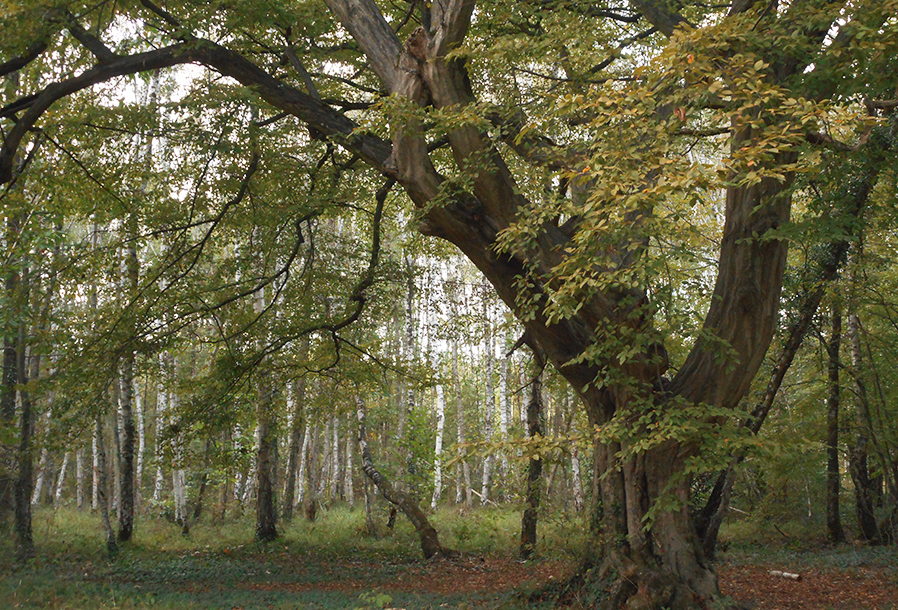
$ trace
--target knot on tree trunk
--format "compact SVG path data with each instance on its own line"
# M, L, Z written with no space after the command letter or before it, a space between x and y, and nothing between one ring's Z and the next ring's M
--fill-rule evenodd
M428 39L428 35L423 27L419 27L414 30L405 43L405 47L410 56L422 63L426 61L427 57Z

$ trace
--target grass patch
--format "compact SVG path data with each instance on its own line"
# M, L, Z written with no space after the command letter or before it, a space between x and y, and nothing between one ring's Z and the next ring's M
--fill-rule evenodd
M525 607L511 591L452 593L428 592L428 572L434 565L421 559L418 538L408 521L399 518L392 533L382 525L380 537L365 536L363 511L341 508L321 512L314 523L301 518L283 526L281 539L271 543L255 543L253 516L247 515L222 522L204 521L193 525L187 538L175 524L143 515L137 522L133 541L123 545L115 559L105 554L101 524L98 515L65 508L57 510L37 509L33 520L37 557L22 569L14 565L9 536L0 542L0 608L90 610L154 608L188 610L212 608L315 610L372 609L389 596L389 607L424 609L450 608L467 609ZM470 556L516 557L520 522L517 510L486 508L463 515L452 509L440 510L432 517L447 546L463 551L475 572L481 568ZM572 551L578 520L555 520L544 523L542 541L554 556Z

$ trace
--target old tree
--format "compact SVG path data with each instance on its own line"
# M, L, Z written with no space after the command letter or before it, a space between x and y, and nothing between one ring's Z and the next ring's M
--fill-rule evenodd
M597 480L593 552L572 584L612 608L707 608L720 599L716 576L702 551L688 508L691 474L727 464L728 426L761 366L775 330L791 235L804 228L843 237L879 184L888 180L898 68L898 3L893 0L734 0L718 3L667 0L514 2L449 0L377 3L373 0L267 0L263 2L30 0L3 3L1 74L7 79L1 112L0 181L11 194L49 147L66 148L55 136L76 123L89 132L100 91L127 83L127 76L168 71L216 90L203 103L232 113L236 101L248 108L245 131L231 133L228 145L246 148L245 188L250 188L257 162L290 155L297 142L347 156L323 155L318 167L336 181L373 180L399 185L413 204L420 232L452 242L475 264L526 327L524 341L544 354L578 393L595 433ZM295 126L290 139L261 139L270 150L258 151L258 132L278 123ZM843 195L816 199L829 207L815 210L804 196L826 170L823 186ZM828 228L789 222L795 206L829 220ZM189 63L209 69L204 76L178 68ZM115 137L113 128L95 137Z

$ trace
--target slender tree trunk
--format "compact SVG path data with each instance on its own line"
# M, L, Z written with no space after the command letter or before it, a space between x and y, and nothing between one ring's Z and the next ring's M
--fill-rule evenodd
M211 440L207 437L204 450L203 469L200 478L194 506L192 518L193 522L197 522L201 517L204 507L204 503L208 480L208 473L210 465Z
M137 241L139 234L138 220L135 212L128 216L124 229L125 247L123 264L122 293L119 300L129 327L129 335L120 364L119 391L119 406L121 418L119 493L119 510L118 539L122 542L129 541L133 535L135 504L135 453L134 384L135 351L130 342L134 340L135 328L135 305L132 301L138 293L139 275L139 264L137 254Z
M59 508L61 505L65 479L70 458L70 452L65 452L62 464L58 476L54 494L54 499L53 503L55 508Z
M829 388L827 418L827 483L826 488L827 508L826 518L829 538L832 543L839 543L844 542L845 536L841 525L839 496L840 492L839 446L840 360L839 356L841 341L841 330L842 320L840 304L836 300L832 307L832 323L830 341L827 347L828 357L828 370Z
M575 511L580 512L583 510L585 503L582 486L581 475L581 466L579 456L579 449L575 445L571 450L571 465L572 491Z
M20 565L34 557L34 546L32 528L31 500L33 480L32 440L34 429L34 413L29 392L23 388L29 382L26 365L26 334L24 321L20 321L17 345L17 378L19 383L20 425L18 452L18 470L15 483L15 514L16 556ZM22 285L27 295L28 271L24 270L22 277ZM31 358L38 358L35 354Z
M8 335L11 331L4 331L2 365L2 378L0 384L0 424L10 430L16 428L16 355L15 338ZM15 466L16 462L15 455L16 450L13 444L0 443L0 528L5 527L14 513ZM11 298L17 289L18 275L11 272L6 278L4 287L8 298Z
M470 511L473 507L473 498L470 465L464 454L463 445L466 441L463 402L461 382L459 371L458 340L452 339L452 369L456 406L457 438L457 452L458 456L456 478L456 504L460 504L462 500L462 493L464 493L464 509Z
M297 485L296 504L299 505L303 503L305 493L307 466L312 439L313 435L313 431L307 418L304 425L302 449L300 453L296 487Z
M301 458L301 448L305 446L305 440L302 435L305 422L304 412L305 392L305 378L301 378L288 388L287 401L287 408L293 418L290 424L290 432L287 461L285 472L285 483L282 513L282 519L288 523L292 520L295 501L299 465Z
M186 450L183 435L179 433L173 435L171 440L173 452L171 469L172 477L172 489L175 513L175 521L182 529L182 534L186 536L189 534L189 518L187 496L186 467ZM176 412L178 408L179 396L176 392L171 392L168 397L168 407L172 412ZM177 370L177 361L173 359L171 371Z
M121 441L121 469L120 476L118 540L124 542L131 540L133 534L135 499L135 429L133 411L133 370L134 358L133 351L129 351L130 357L127 353L121 362L120 393L120 408L122 428Z
M118 549L115 533L110 519L109 510L108 479L102 417L98 416L95 423L94 431L96 463L96 476L97 504L100 512L105 534L107 554L114 556Z
M344 498L348 503L351 511L355 505L353 475L353 448L354 444L351 432L351 427L347 427L345 451L344 476L344 489L343 487Z
M83 510L85 502L84 493L84 446L78 448L76 455L76 505L79 510Z
M529 460L527 476L527 485L525 497L526 506L522 518L520 546L519 552L521 559L526 560L533 556L537 540L537 533L538 513L541 496L541 480L543 460L535 452ZM527 406L527 438L532 442L539 439L543 435L542 422L543 407L541 383L541 371L531 381L531 396Z
M276 459L275 448L277 442L276 427L273 411L273 401L267 375L264 380L260 380L257 415L258 419L258 449L256 457L256 539L263 541L271 541L277 538L276 496L273 477L276 466Z
M258 412L257 415L257 424L254 429L253 438L254 438L253 453L251 457L251 463L248 470L243 478L243 482L242 493L240 497L241 503L245 504L254 497L256 491L258 486L257 480L258 460L258 456L261 449L261 428L258 423Z
M41 449L37 471L34 481L33 489L31 497L31 506L37 506L40 502L43 493L46 473L49 467L49 450L45 447ZM49 419L49 410L47 414Z
M91 510L95 512L99 507L100 463L99 458L99 440L97 436L97 429L94 428L92 439L92 474L91 497Z
M377 538L378 536L376 523L373 517L373 486L371 481L365 476L363 485L364 489L365 513L366 533L368 537Z
M506 353L508 346L507 330L503 330L500 342L501 351L499 389L500 423L500 434L503 445L503 449L501 453L501 482L504 495L507 485L507 480L509 469L509 463L507 454L505 449L508 439L510 415L510 403L508 393L508 381L509 357Z
M428 559L435 556L446 557L452 557L458 554L441 546L437 533L414 498L409 494L393 486L374 466L368 445L366 426L366 407L362 398L358 397L357 401L358 435L363 472L376 486L386 500L402 511L411 522L419 536L424 557Z
M488 288L484 285L483 320L485 327L484 345L485 369L484 422L485 422L484 435L486 441L491 443L494 431L495 405L495 393L493 384L494 348L491 319L487 296ZM490 502L489 496L491 484L492 468L496 456L490 451L485 455L483 463L482 480L480 501L482 506Z
M142 497L143 475L145 463L146 443L145 417L143 396L136 376L134 379L134 398L137 433L137 449L135 473L135 490L134 492L136 509L142 506Z
M398 488L404 488L407 482L405 475L415 472L417 467L414 461L415 457L408 444L408 428L410 419L416 408L416 401L415 388L410 378L406 378L402 383L405 394L404 399L404 405L400 406L400 419L396 441L400 459ZM417 342L414 303L416 292L413 261L407 255L404 259L406 279L403 344L403 359L410 367L417 362Z
M120 401L120 388L119 384L114 384L111 388L111 402L114 407L113 411L115 415L113 419L112 434L112 457L111 455L113 483L112 484L112 510L115 511L116 519L120 521L122 514L121 494L122 488L122 475L123 455L122 440L124 421ZM107 460L110 459L108 455Z
M166 413L168 406L168 394L165 388L168 366L166 355L162 353L159 357L160 372L157 386L155 415L154 420L154 452L155 473L152 499L156 503L160 502L162 498L164 479L163 465L164 461L164 445L162 437L164 428Z
M877 542L879 535L875 510L876 485L874 480L870 475L868 463L869 425L869 403L863 375L863 362L859 331L860 322L856 313L850 313L848 319L848 332L851 349L852 369L856 388L855 401L856 406L857 436L855 444L849 454L849 468L855 488L855 507L861 537L866 541Z
M330 499L332 504L336 503L341 491L340 462L339 423L339 419L334 415L331 422L332 436L331 461L331 472Z
M443 388L442 384L438 383L435 389L436 395L436 426L434 468L434 489L431 500L431 508L435 511L442 493L442 454L443 434L445 422L445 402Z

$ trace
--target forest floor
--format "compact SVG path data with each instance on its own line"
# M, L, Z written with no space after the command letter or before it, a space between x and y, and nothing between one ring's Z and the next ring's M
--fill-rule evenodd
M282 539L265 545L252 542L252 522L247 517L224 524L195 525L188 539L179 534L177 528L161 520L145 520L135 539L110 560L100 552L102 538L95 516L70 511L38 513L35 526L38 556L26 569L13 568L6 548L0 548L0 609L25 608L88 610L112 609L371 610L390 608L413 610L468 610L546 608L528 604L525 593L562 580L573 568L582 525L575 520L544 522L541 559L522 563L515 559L517 516L514 511L478 511L463 518L450 514L438 515L448 545L462 550L462 557L452 561L420 559L413 531L403 523L389 536L373 539L362 537L358 512L334 511L313 524L299 520L285 529ZM844 545L834 548L751 542L730 545L718 567L723 593L758 610L898 610L898 560L894 549ZM801 574L798 582L769 574L770 569Z

